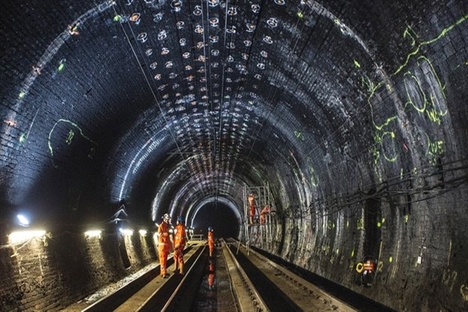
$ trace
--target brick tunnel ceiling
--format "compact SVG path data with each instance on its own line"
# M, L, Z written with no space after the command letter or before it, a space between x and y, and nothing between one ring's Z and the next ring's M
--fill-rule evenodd
M136 215L147 216L150 209L154 220L167 208L175 214L213 198L222 198L230 205L238 208L243 200L243 187L269 183L275 197L293 190L302 182L310 188L318 183L333 188L336 182L324 180L336 152L346 159L373 158L368 148L376 143L372 129L389 122L387 115L374 112L369 104L369 93L378 89L371 81L397 74L406 59L395 49L384 50L386 29L379 26L379 17L368 16L367 26L380 32L367 33L361 28L359 37L345 21L356 19L359 14L344 2L337 7L326 8L314 1L193 1L121 0L96 2L84 1L23 1L21 5L5 5L4 14L12 19L7 24L3 18L1 26L6 38L2 75L8 109L3 125L4 141L11 148L6 160L15 158L14 175L5 177L11 187L5 197L13 205L24 205L54 188L53 199L41 199L43 207L67 204L71 210L96 210L100 202L88 198L106 196L110 202L130 201ZM382 147L383 155L391 160L397 152L393 143ZM304 180L299 163L305 164L310 179ZM401 8L401 19L410 19ZM351 16L337 16L346 9ZM381 134L382 142L391 137Z

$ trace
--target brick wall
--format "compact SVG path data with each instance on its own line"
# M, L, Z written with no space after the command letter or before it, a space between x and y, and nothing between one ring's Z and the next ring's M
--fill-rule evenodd
M84 232L70 232L66 231L59 233L48 233L43 237L32 238L27 241L15 244L3 244L0 249L0 311L58 311L92 293L101 287L119 280L129 274L138 270L156 259L155 249L150 232L145 237L136 232L131 236L124 236L120 234L104 232L98 237L85 237Z

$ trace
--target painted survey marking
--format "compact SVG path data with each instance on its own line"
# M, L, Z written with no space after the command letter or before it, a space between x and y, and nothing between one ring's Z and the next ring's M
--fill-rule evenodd
M444 154L444 141L441 140L431 141L429 137L426 133L424 133L426 137L426 142L427 147L426 154L428 157L431 164L435 165L438 157Z
M12 127L16 127L17 125L17 121L13 119L10 117L6 119L5 118L4 122L7 126Z
M111 0L106 0L89 10L72 22L50 43L37 62L31 66L31 71L18 87L18 94L15 102L10 111L6 116L6 120L14 121L24 102L36 78L42 73L44 68L49 64L66 41L72 37L79 34L79 27L85 23L88 19L93 18L99 14L115 5L115 1ZM57 73L63 71L65 68L65 59L62 59L59 63L56 71L51 74L53 79ZM29 128L27 134L21 133L18 140L20 144L24 143L27 138L34 121Z
M357 222L356 227L357 230L364 230L364 219L362 218L358 218L356 222Z
M397 74L405 68L408 64L411 58L419 54L420 50L423 46L432 44L444 37L457 26L467 21L468 21L468 14L459 19L454 23L443 29L438 36L432 39L417 44L417 36L410 26L408 26L403 35L404 38L408 38L411 40L411 44L416 48L412 52L408 54L406 59L404 63L399 67L393 75Z
M378 261L377 266L377 272L382 273L383 271L384 264L383 261Z
M460 293L462 297L462 299L466 302L468 302L468 286L464 284L462 285L461 285L460 289Z
M314 167L311 165L309 167L309 175L311 184L313 187L317 187L319 184L319 179L315 171ZM309 157L308 159L308 163L311 164L312 164L313 163L311 159Z
M148 34L146 32L141 32L143 33L139 33L137 36L137 41L142 42L140 43L145 43L148 39Z
M453 289L453 288L458 276L458 272L454 270L451 270L447 268L447 269L444 270L442 277L442 283L448 287L450 291L450 293Z
M129 19L132 23L133 21L136 25L140 25L139 24L141 20L141 16L140 13L136 12L137 13L133 13L130 17Z
M55 155L54 148L55 148L51 140L52 136L56 130L59 125L64 125L64 127L69 127L65 140L65 142L69 147L75 138L76 134L90 143L90 148L88 152L88 157L92 159L94 157L95 149L98 144L94 141L85 135L82 129L75 123L69 120L65 119L59 119L54 125L50 131L48 137L48 146L49 152L52 157L52 162L53 160L54 167L58 168L58 166L54 163L53 158Z
M70 25L69 24L67 28L68 32L71 36L75 36L80 34L78 28L79 30L80 23L78 22L75 23Z
M381 157L381 156L389 162L395 162L398 157L398 151L394 141L395 133L391 131L385 131L381 133L376 132L374 135L374 141L376 144L371 148L371 152L373 156L374 160L374 165L376 165Z
M404 108L410 110L414 110L431 123L440 126L448 112L446 104L445 85L442 81L430 59L420 53L421 47L432 44L436 42L445 36L456 26L468 21L468 14L459 19L453 24L442 30L439 35L432 39L421 42L415 32L409 27L403 32L403 38L409 40L413 49L407 56L404 63L396 69L396 70L391 76L402 74L405 91L405 101ZM395 124L399 119L397 115L391 116L381 116L380 122L377 121L373 101L376 100L377 94L385 87L390 92L394 91L391 86L382 82L375 83L368 76L361 76L361 82L367 94L367 102L370 108L372 123L375 129L374 140L374 144L370 149L375 165L382 159L388 162L394 162L398 159L398 155L401 148L397 142ZM443 154L443 141L432 138L427 138L426 142L431 142L427 145L427 153L428 159L432 164L437 156ZM405 71L413 58L415 61L415 68ZM409 151L410 147L407 142L403 142L401 146L405 151ZM361 66L357 60L353 60L354 67L360 70ZM423 87L429 84L432 88Z
M57 72L61 72L64 71L66 62L66 59L61 59L58 64L57 68Z
M295 137L300 140L303 141L304 141L304 134L303 136L302 132L295 130L294 133Z

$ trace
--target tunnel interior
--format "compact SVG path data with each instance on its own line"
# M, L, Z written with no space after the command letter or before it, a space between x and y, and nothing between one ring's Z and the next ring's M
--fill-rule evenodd
M14 218L20 213L29 216L32 227L44 227L59 234L91 225L111 229L120 224L153 229L166 211L174 222L179 215L197 232L205 233L208 226L213 226L220 237L248 238L247 194L258 187L268 193L262 203L271 206L267 244L259 243L258 247L397 310L459 310L467 307L468 296L466 206L468 111L468 2L460 0L436 1L301 0L245 1L212 0L200 1L165 0L43 1L3 1L0 22L1 41L0 208L2 246L10 246L6 236L19 225ZM355 264L368 256L378 261L379 278L370 290L354 284ZM16 278L5 272L4 287L11 290ZM124 268L131 266L132 256L125 256Z

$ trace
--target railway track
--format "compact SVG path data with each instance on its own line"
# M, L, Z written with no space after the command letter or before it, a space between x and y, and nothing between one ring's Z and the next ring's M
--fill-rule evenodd
M183 303L187 304L190 300L185 300L177 302L178 296L184 290L186 299L190 294L190 289L196 288L198 285L203 273L203 263L206 259L205 246L200 244L192 244L184 251L184 255L187 269L184 275L176 274L171 274L168 279L161 279L160 274L159 266L110 294L104 297L82 310L82 312L99 312L110 311L123 312L136 311L140 312L155 311L170 311L174 310L174 306L179 306L180 311L189 311L191 307L186 307L179 305ZM172 270L173 259L168 259L169 271ZM195 292L192 296L196 296Z
M350 304L342 301L298 275L292 272L261 254L233 240L226 242L220 239L214 257L210 258L203 242L192 244L185 250L185 256L187 272L183 275L173 274L167 279L159 277L159 266L112 293L104 297L85 308L81 312L126 311L221 311L225 312L254 311L372 311L361 307L354 307ZM169 263L169 273L174 268L170 258Z
M256 292L258 299L264 302L265 308L260 309L260 311L342 311L350 312L358 310L334 297L301 277L265 257L260 254L237 243L229 243L229 248L244 271L246 275L250 277L250 283L255 286Z

